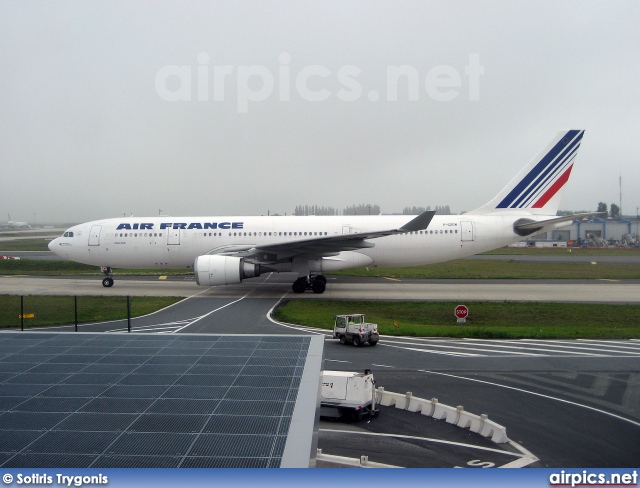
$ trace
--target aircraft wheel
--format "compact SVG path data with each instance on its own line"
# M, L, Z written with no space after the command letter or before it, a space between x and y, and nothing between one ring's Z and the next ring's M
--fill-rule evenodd
M324 293L324 292L326 288L326 283L320 280L316 279L312 284L312 289L313 293L320 294Z
M114 283L114 280L110 277L105 277L102 281L103 288L104 287L112 287Z
M353 336L352 341L353 346L358 347L360 344L360 337L358 336Z
M303 293L306 289L306 285L304 281L304 279L298 279L293 283L292 288L293 292L299 294L299 293Z

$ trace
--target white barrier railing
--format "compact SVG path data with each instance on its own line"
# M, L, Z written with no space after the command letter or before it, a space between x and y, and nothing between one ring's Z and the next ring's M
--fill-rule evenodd
M448 423L468 429L490 439L496 443L505 443L509 441L506 432L506 428L488 419L485 413L479 416L465 411L462 406L453 407L439 403L437 397L430 400L414 397L410 391L404 394L385 391L382 386L376 389L376 399L378 404L385 406L392 406L396 408L413 412L417 412L435 419L444 420Z
M359 458L352 458L341 456L326 454L322 452L322 449L317 449L316 461L321 461L342 466L347 466L367 468L399 468L399 466L390 465L371 461L368 460L368 456L364 455Z

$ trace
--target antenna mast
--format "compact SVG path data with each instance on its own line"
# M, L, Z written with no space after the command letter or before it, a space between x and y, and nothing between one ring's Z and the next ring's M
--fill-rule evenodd
M620 172L619 183L619 215L621 218L623 214L622 211L622 189L621 178L621 174Z

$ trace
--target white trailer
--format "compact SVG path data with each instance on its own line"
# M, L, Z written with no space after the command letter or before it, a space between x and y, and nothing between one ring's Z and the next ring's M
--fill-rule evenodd
M322 371L321 406L320 416L336 418L346 416L354 420L360 420L363 415L377 416L379 412L376 407L375 396L375 382L372 373L368 369L363 373L332 371Z

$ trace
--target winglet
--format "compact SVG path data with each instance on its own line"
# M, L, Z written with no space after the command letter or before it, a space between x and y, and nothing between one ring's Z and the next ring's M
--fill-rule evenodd
M405 232L409 232L423 230L427 228L436 212L434 211L425 211L401 227L399 230Z

